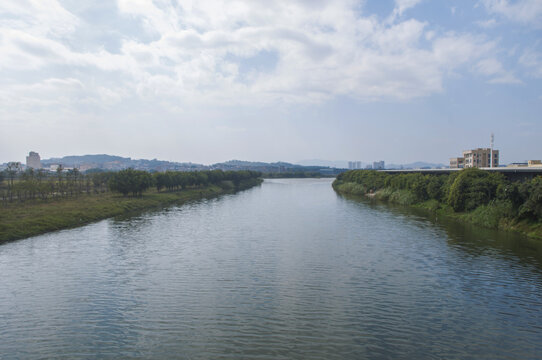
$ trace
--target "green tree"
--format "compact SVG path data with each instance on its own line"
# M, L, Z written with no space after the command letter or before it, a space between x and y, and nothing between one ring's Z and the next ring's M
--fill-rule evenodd
M455 180L450 189L448 197L448 204L456 211L468 211L476 209L478 206L487 204L496 197L498 185L505 181L501 174L490 173L476 168L471 168L462 170Z
M153 183L153 179L151 174L145 171L141 171L132 169L126 169L114 174L111 178L109 182L110 189L113 191L119 192L125 196L130 193L134 196L141 196L144 191L151 187Z

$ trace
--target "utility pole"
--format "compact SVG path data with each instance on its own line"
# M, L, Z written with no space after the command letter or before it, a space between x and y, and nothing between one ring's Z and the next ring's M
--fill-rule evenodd
M494 135L495 134L491 133L490 142L490 168L493 168L493 157L494 139Z

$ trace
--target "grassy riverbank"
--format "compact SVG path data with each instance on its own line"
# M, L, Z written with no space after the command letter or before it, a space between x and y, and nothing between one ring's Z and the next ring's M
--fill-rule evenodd
M348 172L338 178L333 184L333 188L339 193L362 196L381 201L420 208L442 216L451 217L459 220L488 228L518 232L537 239L542 239L542 219L540 215L542 208L542 197L541 193L542 179L534 179L529 182L518 183L510 182L500 177L487 174L479 170L469 170L452 175L432 175L410 174L393 175L374 172Z
M81 195L75 198L69 198L58 200L49 200L10 204L0 208L0 243L32 236L56 230L76 227L99 220L141 210L150 209L172 204L180 204L192 200L219 195L249 188L260 184L262 180L256 178L241 180L238 187L234 188L232 182L224 182L222 186L214 185L198 188L194 188L171 192L151 190L138 197L123 196L115 193L108 193L96 195Z

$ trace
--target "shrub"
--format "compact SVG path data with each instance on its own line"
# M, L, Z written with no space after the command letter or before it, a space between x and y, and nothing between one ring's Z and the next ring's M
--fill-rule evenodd
M482 170L474 168L470 168L460 172L451 187L448 196L448 204L456 211L468 211L476 209L478 206L487 204L496 197L497 188L499 184L504 181L502 175L498 174L491 174Z

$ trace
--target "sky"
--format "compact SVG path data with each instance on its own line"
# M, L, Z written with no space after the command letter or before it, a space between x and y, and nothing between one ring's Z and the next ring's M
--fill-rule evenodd
M542 0L227 0L114 0L106 1L66 0L1 0L0 5L0 162L23 161L30 150L39 152L42 158L89 154L107 154L140 158L209 164L234 159L257 161L298 161L307 159L377 161L397 164L422 161L445 164L466 149L489 146L491 132L495 133L495 148L500 150L501 164L542 158Z

